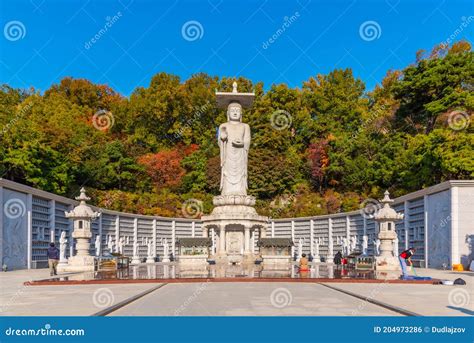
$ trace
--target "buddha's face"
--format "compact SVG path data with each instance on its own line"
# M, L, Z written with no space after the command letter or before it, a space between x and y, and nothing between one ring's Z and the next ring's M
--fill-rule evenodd
M234 121L240 121L242 113L242 110L240 105L236 104L234 105L230 105L228 109L228 114L229 120Z

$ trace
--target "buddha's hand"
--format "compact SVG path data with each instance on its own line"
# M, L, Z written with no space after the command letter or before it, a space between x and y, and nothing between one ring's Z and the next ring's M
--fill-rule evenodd
M221 127L220 130L220 136L221 140L225 141L225 139L226 141L228 136L226 127Z
M242 141L238 140L234 140L232 143L233 146L236 147L243 147L244 145Z

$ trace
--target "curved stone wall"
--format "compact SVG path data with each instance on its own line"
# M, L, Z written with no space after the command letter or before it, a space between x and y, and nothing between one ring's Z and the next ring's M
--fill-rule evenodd
M396 225L399 241L399 251L413 245L418 249L414 259L421 264L435 267L472 260L472 247L465 236L474 235L468 224L474 220L474 181L450 181L395 199L394 206L397 212L405 213L405 219ZM0 223L3 227L0 231L0 250L1 264L7 264L10 269L40 267L45 265L47 245L52 241L58 241L62 231L66 231L68 241L71 242L72 222L65 218L64 211L72 209L78 202L73 200L7 180L0 179L0 202L3 210L0 215ZM342 238L355 237L353 248L361 250L363 234L369 237L369 254L373 254L377 230L376 223L358 211L330 215L300 218L270 219L267 228L267 237L291 237L295 243L294 252L314 253L318 241L320 255L324 258L330 253L329 236L333 241L333 253L342 249ZM147 238L154 239L156 255L161 258L163 254L162 240L166 238L176 256L176 238L202 236L202 228L200 219L180 218L171 218L131 214L95 208L103 213L99 220L93 221L92 234L101 236L102 248L106 247L109 235L115 241L117 237L130 236L130 243L124 247L124 255L132 256L132 242L136 238L140 245L140 257L145 258L147 254L147 248L144 242ZM10 211L14 205L20 212Z

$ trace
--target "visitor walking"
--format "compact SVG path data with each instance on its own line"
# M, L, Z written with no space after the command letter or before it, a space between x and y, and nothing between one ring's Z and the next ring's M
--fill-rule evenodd
M334 264L339 265L340 265L342 261L342 257L343 257L341 252L339 251L335 254L334 259Z
M402 252L399 256L399 260L402 270L402 275L404 279L408 278L407 265L412 266L412 263L411 258L414 254L416 250L415 248L409 248L409 249Z
M50 272L50 276L57 275L57 270L56 268L59 261L59 250L55 245L54 243L50 243L50 246L47 251L48 263Z

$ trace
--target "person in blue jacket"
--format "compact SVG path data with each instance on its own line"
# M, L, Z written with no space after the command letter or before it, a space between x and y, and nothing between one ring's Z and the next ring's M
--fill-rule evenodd
M50 243L50 245L47 252L48 262L50 272L50 276L57 275L57 265L59 261L59 250L55 245L54 243Z

